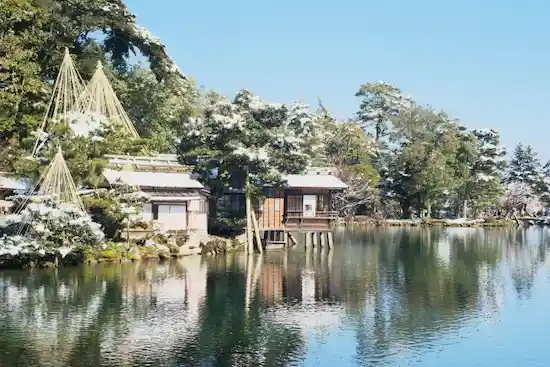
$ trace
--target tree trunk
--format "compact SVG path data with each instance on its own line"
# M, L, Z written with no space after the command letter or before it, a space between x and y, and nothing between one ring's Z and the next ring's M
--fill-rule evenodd
M410 219L411 215L410 208L410 200L408 199L405 200L400 203L400 204L402 211L402 219Z

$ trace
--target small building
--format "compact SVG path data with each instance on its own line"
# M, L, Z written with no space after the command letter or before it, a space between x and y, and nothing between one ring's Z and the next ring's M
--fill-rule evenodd
M149 195L150 201L144 205L142 216L146 222L156 222L161 224L163 228L169 231L188 231L207 236L208 228L208 210L209 194L202 184L193 178L189 168L178 163L176 155L160 155L152 157L141 157L108 155L109 163L108 168L104 170L103 175L105 179L104 186L113 186L124 184L139 187L141 191Z
M0 215L7 214L11 211L13 204L12 202L6 200L6 198L12 195L19 190L23 190L27 187L20 181L9 177L9 174L0 172Z
M255 210L258 220L259 229L264 232L275 231L296 231L301 232L308 231L321 232L331 230L331 224L338 218L338 213L333 208L333 195L346 189L347 185L329 171L317 169L302 175L284 175L283 178L286 182L285 186L280 188L265 187L262 201L254 204ZM232 190L226 192L218 201L216 208L220 211L238 212L245 209L245 199L242 190Z

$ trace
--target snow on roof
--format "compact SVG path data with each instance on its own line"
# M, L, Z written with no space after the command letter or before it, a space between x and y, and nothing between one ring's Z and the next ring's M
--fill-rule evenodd
M337 189L346 189L348 186L338 178L336 176L325 174L307 174L305 175L284 175L283 179L287 181L287 186L293 188L314 188Z
M169 188L201 189L205 187L199 182L191 178L190 174L182 173L152 172L130 171L118 171L109 169L105 169L103 174L108 183L112 185L122 181L122 183L134 186L146 187Z
M22 182L17 180L0 175L0 189L17 190L24 190L26 187Z
M109 160L109 165L114 166L119 166L131 164L140 166L161 167L172 167L187 168L187 167L179 163L177 155L173 154L159 154L155 156L139 156L117 155L105 155Z

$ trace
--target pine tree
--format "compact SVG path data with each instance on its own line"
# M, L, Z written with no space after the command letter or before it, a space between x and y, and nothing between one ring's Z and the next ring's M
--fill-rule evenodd
M492 204L495 204L502 191L501 183L503 174L507 164L506 159L506 149L500 145L500 137L498 131L491 129L484 129L482 130L474 130L473 133L476 138L477 154L476 160L471 169L472 184L469 195L474 202L474 209L486 208Z
M509 168L506 179L506 183L522 183L527 185L535 195L540 195L548 191L548 189L544 181L544 176L541 164L537 154L531 146L523 146L522 144L518 144L514 151L512 160L510 162Z

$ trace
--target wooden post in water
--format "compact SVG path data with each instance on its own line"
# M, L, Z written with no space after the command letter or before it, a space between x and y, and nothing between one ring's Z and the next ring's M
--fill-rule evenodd
M317 249L318 247L318 241L319 243L318 239L319 239L318 237L319 233L317 232L313 232L312 235L313 239L313 243L314 249Z
M333 248L334 245L333 240L333 234L332 232L328 232L327 234L328 238L328 245L329 249Z
M298 245L297 244L297 239L295 239L293 235L289 232L287 232L289 240L290 240L291 243L292 241L292 246Z
M309 232L305 232L305 247L308 248L311 246L311 233Z
M328 234L329 233L321 232L320 235L321 239L320 243L321 241L321 247L325 248L327 244L326 245Z
M284 246L287 247L289 246L289 234L286 230L284 233Z

